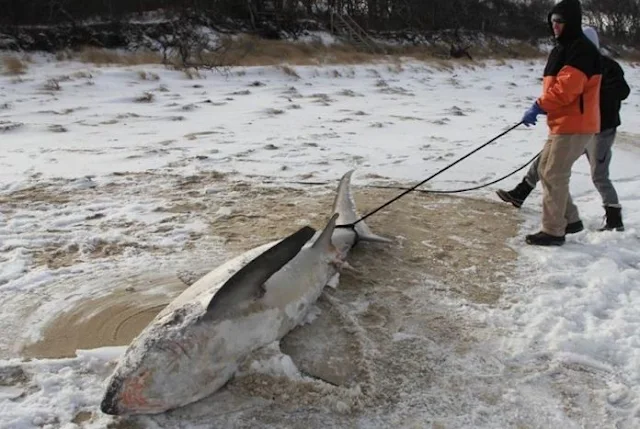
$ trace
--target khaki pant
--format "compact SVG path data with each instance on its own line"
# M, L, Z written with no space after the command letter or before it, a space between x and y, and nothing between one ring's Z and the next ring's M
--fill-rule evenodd
M556 236L564 236L567 223L571 223L580 220L578 209L573 202L569 190L569 185L572 167L575 161L584 153L586 148L595 138L595 134L572 134L570 135L550 135L547 140L540 156L538 171L543 188L543 201L542 232Z

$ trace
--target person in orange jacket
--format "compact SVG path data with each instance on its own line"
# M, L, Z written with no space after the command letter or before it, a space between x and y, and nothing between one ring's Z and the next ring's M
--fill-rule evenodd
M612 157L612 147L615 141L617 128L621 123L620 114L621 104L630 94L630 88L624 77L624 72L619 63L606 55L602 55L602 78L600 98L601 129L593 143L586 148L585 154L590 164L591 178L602 199L602 203L605 210L605 225L598 231L623 231L622 208L615 188L610 178L609 168ZM508 191L501 189L496 191L499 198L517 208L521 207L539 180L538 170L539 156L531 165L523 180L513 189ZM582 31L599 50L599 38L594 28L587 26ZM567 225L565 233L570 234L579 232L584 229L582 222L577 222Z
M556 45L549 56L544 71L542 94L524 114L522 121L526 126L535 125L539 114L546 114L549 134L540 156L538 170L543 189L542 226L540 231L526 236L526 244L547 246L564 244L566 230L571 228L573 224L581 223L578 210L571 197L569 187L572 166L600 131L600 111L601 59L599 51L582 32L582 10L579 0L562 0L554 6L548 16L548 24L556 40Z

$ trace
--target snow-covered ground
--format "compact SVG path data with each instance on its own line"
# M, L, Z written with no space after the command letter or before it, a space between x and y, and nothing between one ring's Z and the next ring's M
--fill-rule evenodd
M60 315L88 302L101 311L135 298L99 301L123 290L137 293L138 309L106 334L114 340L132 317L150 317L180 289L179 281L160 281L182 271L212 269L244 246L309 221L321 223L327 212L311 212L303 220L287 214L296 204L295 196L330 193L342 174L355 167L354 184L360 186L380 182L414 184L518 122L540 90L543 61L491 62L452 66L409 61L351 66L261 67L231 69L228 74L202 72L199 79L157 66L100 67L36 57L23 77L0 75L0 358L0 428L65 427L260 427L597 428L635 428L640 426L640 180L637 165L640 160L639 71L633 64L623 63L633 93L625 103L611 171L624 208L625 233L597 232L603 213L598 195L591 184L586 159L576 162L571 189L588 230L568 238L566 246L548 249L525 246L522 236L539 228L540 194L537 190L520 211L512 210L513 218L523 220L518 234L504 242L518 253L514 267L493 266L501 293L489 303L471 302L462 294L423 295L415 291L444 282L431 276L428 262L414 269L423 282L401 292L408 302L403 326L386 340L361 338L368 351L361 357L375 383L376 374L388 384L377 386L379 399L336 406L319 400L326 388L315 387L294 406L276 395L288 389L279 383L270 398L242 385L274 372L294 386L302 377L285 356L258 361L247 370L250 375L218 396L163 416L116 420L98 411L105 379L123 348L82 340L96 347L66 358L41 358L64 355L64 345L93 313L89 310L61 330L50 344L25 353ZM429 183L434 189L455 189L487 182L521 166L540 150L547 130L543 121L533 128L520 127ZM272 201L279 227L256 238L251 231L237 231L235 248L216 233L232 215L242 215L253 199L284 185L296 191ZM456 319L473 340L462 350L417 327L427 300L431 312ZM374 298L353 290L345 311L355 325ZM510 188L522 177L520 173L500 184L467 194L502 205L493 193L498 186ZM393 346L398 356L382 365L377 353ZM307 187L293 182L330 182L326 188ZM425 243L435 254L442 243ZM355 386L344 396L361 394ZM474 245L463 235L457 241Z

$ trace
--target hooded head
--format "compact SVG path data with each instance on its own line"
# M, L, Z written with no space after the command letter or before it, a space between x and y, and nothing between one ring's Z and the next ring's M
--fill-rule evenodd
M585 35L594 46L599 50L600 48L599 39L598 35L596 31L593 27L588 26L584 26L586 27L583 27L583 32Z
M553 24L552 20L562 21L564 26L560 35L556 36L559 43L565 43L577 39L583 35L581 22L582 20L582 12L581 5L579 0L562 0L554 6L548 16L548 24L553 35Z

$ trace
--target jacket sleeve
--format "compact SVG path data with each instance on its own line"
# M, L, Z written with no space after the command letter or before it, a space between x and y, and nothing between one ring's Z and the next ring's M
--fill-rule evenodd
M611 61L609 70L607 70L611 77L604 82L603 90L610 91L615 95L617 99L621 100L625 100L630 94L630 88L624 77L624 72L620 65L616 61Z
M569 65L564 65L558 73L554 82L541 97L537 101L540 107L546 112L550 112L571 104L583 93L585 85L588 80L586 74L577 68Z

